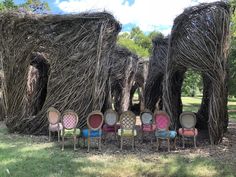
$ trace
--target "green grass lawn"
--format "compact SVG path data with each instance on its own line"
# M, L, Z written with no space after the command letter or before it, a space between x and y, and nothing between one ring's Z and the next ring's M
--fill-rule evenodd
M183 111L188 111L197 112L199 108L201 103L201 99L203 98L199 97L182 97L183 107ZM229 98L228 101L228 107L229 113L229 117L233 119L236 119L236 99L234 98Z
M43 142L29 136L9 135L5 128L0 128L0 176L3 177L67 177L73 176L84 177L98 177L96 176L113 177L119 176L121 177L132 176L136 177L141 176L148 176L152 177L159 176L177 176L181 177L188 176L194 177L205 176L224 176L233 177L234 175L233 169L225 163L218 163L205 157L201 157L195 154L188 154L184 155L172 153L158 153L154 151L153 154L141 154L136 149L136 153L131 151L127 154L117 153L119 154L107 153L95 154L95 152L91 153L85 153L85 150L80 149L76 152L74 152L72 146L66 148L64 152L60 151L60 146L56 143Z
M152 151L154 152L142 154L142 149L137 149L132 152L130 146L130 151L125 151L126 153L119 152L119 148L117 146L117 153L103 150L107 148L104 144L102 153L98 153L98 151L94 150L90 153L86 153L86 149L79 148L77 152L74 152L72 146L66 147L64 153L60 149L60 145L56 142L48 142L42 138L37 138L29 136L23 136L15 134L9 134L6 128L0 126L0 177L71 177L75 176L82 177L95 177L99 176L104 177L139 177L143 176L154 177L158 176L169 177L167 176L183 177L187 176L196 177L206 176L208 177L215 176L234 177L236 174L235 168L228 164L228 162L223 160L217 161L209 156L198 155L198 151L182 152L182 153L178 151L169 153ZM183 110L189 110L193 111L198 108L201 98L190 98L184 97L183 100L185 106ZM230 100L229 107L232 110L236 108L236 100ZM235 118L235 113L230 117ZM155 145L147 144L147 146L153 146Z

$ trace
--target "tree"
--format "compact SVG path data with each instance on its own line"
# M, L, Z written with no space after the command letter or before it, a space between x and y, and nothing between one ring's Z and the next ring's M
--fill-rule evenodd
M49 6L47 2L43 2L40 0L28 0L24 3L19 5L16 5L13 0L3 0L5 1L0 1L0 11L5 10L15 10L17 9L22 11L28 11L33 13L44 14L49 12L50 10Z
M147 35L138 27L135 27L134 29L133 27L130 33L127 33L127 32L120 35L119 34L118 43L121 45L126 47L132 51L133 52L142 57L149 57L152 49L152 39L158 35L163 35L162 33L155 31L152 32Z

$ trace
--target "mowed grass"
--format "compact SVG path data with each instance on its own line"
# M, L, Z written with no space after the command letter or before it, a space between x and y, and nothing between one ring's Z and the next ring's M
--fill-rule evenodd
M183 107L183 111L188 111L197 112L199 108L201 103L202 97L182 97ZM229 98L228 101L228 106L229 118L234 119L236 119L236 98Z
M220 164L210 159L195 155L191 155L170 154L153 152L153 154L147 154L142 156L139 152L131 152L127 154L117 153L119 154L104 154L86 153L80 149L76 152L74 152L72 146L66 148L64 152L60 151L60 146L55 142L38 142L33 138L28 136L24 137L19 135L9 135L6 129L2 128L0 130L0 176L3 177L66 177L95 177L99 176L104 177L135 177L148 176L152 177L161 176L165 177L172 176L180 177L189 176L193 177L206 176L226 176L233 177L234 173L233 169L225 163Z
M108 148L107 146L103 145L102 153L96 153L99 151L94 150L90 153L86 153L86 149L81 149L81 146L75 153L73 150L72 142L66 142L71 143L71 147L67 145L63 153L60 149L60 145L56 142L48 142L44 139L8 133L6 128L0 125L0 177L99 177L139 177L143 176L154 177L169 177L173 176L178 177L183 177L187 176L196 177L209 177L214 176L223 177L233 177L236 175L236 171L234 167L230 166L227 162L223 161L218 162L209 157L200 156L196 153L183 153L175 152L169 153L152 151L153 153L142 154L142 149L136 149L136 151L131 151L131 148L127 146L130 150L125 153L119 152L119 148L117 146L117 153L104 150ZM190 98L184 97L183 100L185 110L193 111L198 109L201 99L202 98ZM230 108L235 109L236 100L230 100L229 105ZM152 144L146 144L149 146Z

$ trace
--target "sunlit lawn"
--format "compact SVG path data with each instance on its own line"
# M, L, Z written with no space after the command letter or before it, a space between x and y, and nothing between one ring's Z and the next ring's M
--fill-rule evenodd
M197 112L199 108L201 103L201 99L203 98L200 97L182 97L183 106L183 110L186 111L188 111ZM229 117L233 119L236 119L236 98L229 98L228 101L228 105Z
M97 153L96 149L90 153L86 153L86 150L79 148L77 152L74 152L72 146L67 147L63 153L60 149L60 145L56 142L39 141L38 138L27 136L23 136L15 134L8 134L7 129L5 128L0 128L0 177L70 177L74 176L83 177L95 177L99 176L103 177L126 177L130 176L134 177L145 176L153 177L160 176L166 177L171 176L181 177L188 176L194 177L203 176L218 176L231 177L235 176L235 169L231 166L227 165L227 162L217 162L210 158L199 156L197 153L193 154L167 153L159 153L153 150L153 153L143 154L141 149L137 149L134 151L126 151L126 153L118 152L115 154L109 151L104 151L107 147L103 145L102 153ZM201 100L200 98L190 98L184 97L183 100L185 106L184 109L187 110L196 111ZM236 100L230 100L229 105L229 109L235 109ZM235 116L235 113L229 116ZM116 151L119 151L118 146Z

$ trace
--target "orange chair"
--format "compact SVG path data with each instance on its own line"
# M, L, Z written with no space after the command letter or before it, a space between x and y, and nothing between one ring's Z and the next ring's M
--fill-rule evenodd
M194 142L194 146L196 149L196 138L198 134L198 130L195 128L196 122L196 115L192 112L183 112L180 116L180 123L182 127L182 128L179 129L178 132L182 137L183 149L185 146L185 137L193 137Z

